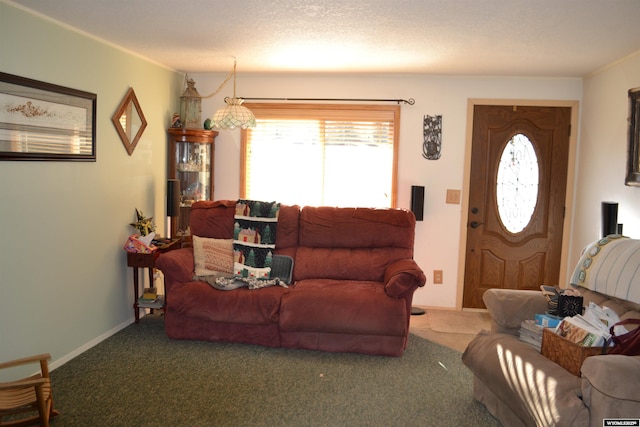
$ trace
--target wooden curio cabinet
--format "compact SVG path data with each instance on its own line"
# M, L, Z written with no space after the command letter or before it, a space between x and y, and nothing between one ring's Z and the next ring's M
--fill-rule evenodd
M175 128L169 128L168 179L178 179L180 186L180 207L178 216L171 218L171 237L190 236L189 217L192 204L196 201L213 199L214 191L214 141L219 132L206 130Z

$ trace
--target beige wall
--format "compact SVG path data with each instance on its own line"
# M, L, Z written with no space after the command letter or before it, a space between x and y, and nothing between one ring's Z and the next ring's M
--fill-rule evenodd
M77 89L97 94L97 159L96 163L0 161L0 168L0 339L0 361L35 353L50 352L55 360L64 360L133 320L132 270L126 267L126 257L122 247L127 237L133 230L128 224L134 220L136 207L155 217L163 228L166 169L166 126L178 100L183 78L178 73L4 4L0 3L0 71ZM110 119L130 85L134 89L149 125L132 156L128 155Z
M575 250L573 254L576 260L580 250L590 242L599 238L601 230L601 201L619 202L618 222L623 224L624 235L634 238L640 238L640 187L624 186L627 160L629 103L628 98L628 89L640 87L640 52L618 62L586 78L584 82L584 106L582 114L581 141L572 234L572 245Z
M355 98L415 98L415 105L402 105L401 117L399 165L398 207L410 208L410 186L425 185L425 220L417 225L415 258L428 275L427 285L416 292L413 303L430 307L457 308L459 301L460 265L463 261L459 253L461 235L466 229L461 205L445 204L446 189L465 189L465 155L467 151L467 108L470 99L582 101L582 79L454 77L418 75L354 75L263 75L243 74L238 63L237 95L248 97ZM216 141L215 199L237 199L239 192L240 130L223 130ZM431 161L422 158L422 119L426 115L443 114L442 156L439 160ZM225 74L193 74L201 96L213 93L224 79ZM203 102L203 118L210 116L222 105L224 97L232 95L233 88L231 83L217 95ZM434 285L432 279L433 269L444 270L444 284ZM462 198L469 197L463 191Z

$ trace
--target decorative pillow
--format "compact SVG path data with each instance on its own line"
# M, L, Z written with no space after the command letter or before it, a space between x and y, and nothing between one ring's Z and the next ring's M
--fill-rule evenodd
M221 239L205 238L194 235L192 238L195 268L195 276L203 276L227 274L232 274L234 265L233 252L233 239Z

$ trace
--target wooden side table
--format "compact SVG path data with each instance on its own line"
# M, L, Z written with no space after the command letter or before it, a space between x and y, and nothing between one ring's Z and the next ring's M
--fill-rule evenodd
M139 293L139 268L147 268L148 270L150 287L153 286L153 273L155 260L158 256L161 253L176 249L181 247L181 238L173 239L167 244L159 246L157 250L151 253L137 253L127 252L127 266L133 268L134 290L134 304L133 304L135 319L135 323L139 323L139 309L138 305Z

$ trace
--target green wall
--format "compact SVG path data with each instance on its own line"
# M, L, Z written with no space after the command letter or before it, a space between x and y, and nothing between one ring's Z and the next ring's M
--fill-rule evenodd
M177 109L183 76L177 72L4 3L0 3L0 71L97 94L97 162L34 162L0 161L0 352L0 361L43 352L51 353L55 367L130 323L133 318L132 270L126 267L126 254L121 247L133 230L128 224L134 220L136 207L153 217L160 230L164 232L167 128L171 114ZM110 119L129 87L133 87L149 125L132 155L128 155Z

